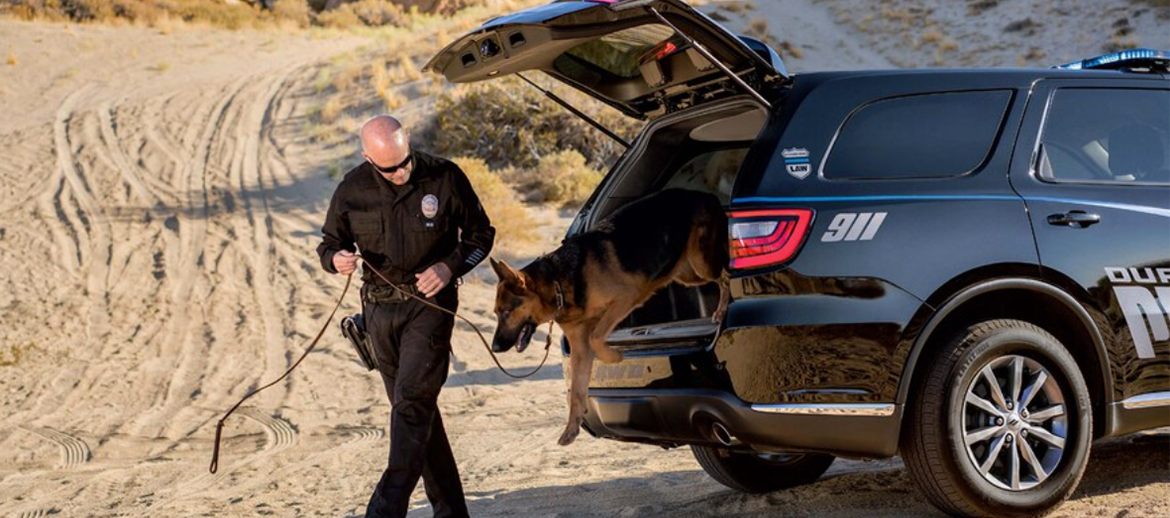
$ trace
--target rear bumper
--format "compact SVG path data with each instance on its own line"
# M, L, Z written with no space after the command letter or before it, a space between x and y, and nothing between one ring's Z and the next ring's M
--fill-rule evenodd
M713 390L590 389L588 410L585 426L596 437L668 446L688 444L719 445L711 431L713 422L721 422L741 444L760 451L802 451L823 452L841 456L881 458L896 455L902 407L894 404L841 404L751 405L725 392Z

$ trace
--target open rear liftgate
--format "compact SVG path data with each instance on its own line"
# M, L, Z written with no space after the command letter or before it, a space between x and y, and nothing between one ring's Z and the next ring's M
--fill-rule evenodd
M739 90L769 113L773 106L765 92L772 85L782 85L788 78L778 54L759 41L734 35L707 16L679 0L586 0L555 3L495 18L441 50L425 67L456 83L485 80L513 74L608 137L628 148L629 142L560 97L520 73L537 69L635 118L647 119L719 99Z

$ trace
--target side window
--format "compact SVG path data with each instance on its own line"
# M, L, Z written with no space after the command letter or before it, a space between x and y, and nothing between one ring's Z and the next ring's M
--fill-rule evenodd
M1041 137L1040 155L1036 170L1042 180L1054 182L1085 183L1143 183L1170 184L1170 90L1098 89L1067 88L1057 90L1052 96Z
M949 177L962 175L976 170L986 159L1002 124L1011 95L1011 91L981 91L934 94L887 99L864 106L847 120L836 138L823 169L824 178L832 179L883 179Z

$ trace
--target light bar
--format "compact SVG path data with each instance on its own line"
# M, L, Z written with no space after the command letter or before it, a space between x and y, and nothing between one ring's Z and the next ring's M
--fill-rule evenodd
M1058 65L1052 68L1072 70L1093 69L1111 69L1120 68L1130 62L1141 63L1145 65L1160 65L1164 69L1170 62L1170 50L1141 49L1129 49L1079 61Z

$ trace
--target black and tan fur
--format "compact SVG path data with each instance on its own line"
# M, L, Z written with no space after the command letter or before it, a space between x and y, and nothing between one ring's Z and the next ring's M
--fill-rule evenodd
M491 345L497 353L514 347L524 350L538 325L553 320L563 329L570 345L569 420L558 444L567 445L574 441L586 411L587 393L594 354L604 363L620 362L623 354L607 345L606 340L616 326L660 289L674 282L693 287L717 281L720 289L719 303L712 319L721 323L729 301L727 220L719 200L711 194L669 188L631 203L613 213L587 232L566 239L560 248L539 258L518 271L503 262L490 261L499 278L495 310L499 322ZM558 311L558 289L564 304Z

